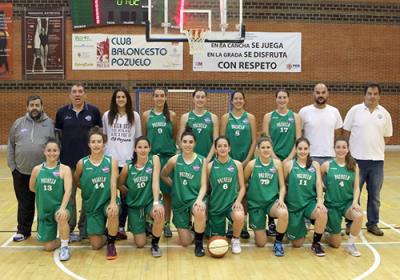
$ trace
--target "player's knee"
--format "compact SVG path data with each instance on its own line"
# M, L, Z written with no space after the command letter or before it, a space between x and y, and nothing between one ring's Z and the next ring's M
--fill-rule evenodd
M288 218L288 211L285 209L279 209L277 214L278 218L278 219L287 220Z
M262 240L256 239L255 241L255 245L258 247L265 247L265 246L267 242L266 240Z
M299 239L301 240L296 240L292 241L292 245L294 248L298 248L302 247L303 243L304 243L304 239Z
M54 241L50 241L52 242L48 242L44 244L44 250L48 252L52 251L56 248L56 244L55 246Z

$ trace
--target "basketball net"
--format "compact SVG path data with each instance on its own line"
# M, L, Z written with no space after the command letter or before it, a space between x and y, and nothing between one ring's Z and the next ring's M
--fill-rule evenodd
M195 28L193 29L188 29L184 30L185 36L187 37L190 49L190 54L192 55L197 54L201 54L205 53L206 49L205 42L207 29L203 29Z

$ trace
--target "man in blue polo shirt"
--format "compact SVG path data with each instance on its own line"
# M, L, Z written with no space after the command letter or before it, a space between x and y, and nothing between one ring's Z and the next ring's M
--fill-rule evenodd
M83 85L79 84L74 84L71 89L70 96L71 103L60 108L56 115L55 129L61 141L61 153L60 157L62 163L67 165L74 171L77 163L80 159L89 154L88 139L88 133L91 128L95 126L102 127L101 115L98 108L85 102L86 98L86 94ZM75 236L73 232L76 226L77 221L76 202L76 186L73 187L70 203L73 207L73 212L69 221L71 234L70 237L71 242L74 241L80 241L82 237L86 237L85 228L85 223L86 219L85 210L81 208L81 214L79 219L78 226L80 232L79 236Z

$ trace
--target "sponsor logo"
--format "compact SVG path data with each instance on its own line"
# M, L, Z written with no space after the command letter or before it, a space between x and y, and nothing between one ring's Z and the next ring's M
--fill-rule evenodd
M110 169L107 167L105 167L102 169L103 173L109 173Z
M234 171L234 167L233 166L229 166L227 169L228 171L233 172Z
M270 172L274 174L275 172L276 174L276 169L277 168L274 167L270 168Z
M207 118L204 119L204 120L207 124L211 123L211 119L207 117Z
M289 117L288 120L290 123L294 123L294 118L293 117Z
M243 121L244 124L248 124L249 122L248 118L245 118Z
M27 132L29 130L27 128L23 128L19 131L22 133Z
M59 177L60 175L60 171L54 171L53 174L55 177Z
M201 170L199 169L201 168L197 165L194 165L193 168L195 171Z
M88 121L91 121L92 119L93 118L89 115L84 118Z
M146 168L145 172L149 174L151 174L153 170L152 167L147 167L149 168Z
M309 172L314 173L315 172L315 168L311 166L308 170Z

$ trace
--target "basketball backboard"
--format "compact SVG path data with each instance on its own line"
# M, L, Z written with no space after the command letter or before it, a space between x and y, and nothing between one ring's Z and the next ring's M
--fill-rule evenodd
M146 24L146 35L147 41L187 41L186 30L199 29L207 31L205 37L205 42L242 42L245 38L245 28L243 22L243 0L148 0L148 20Z

